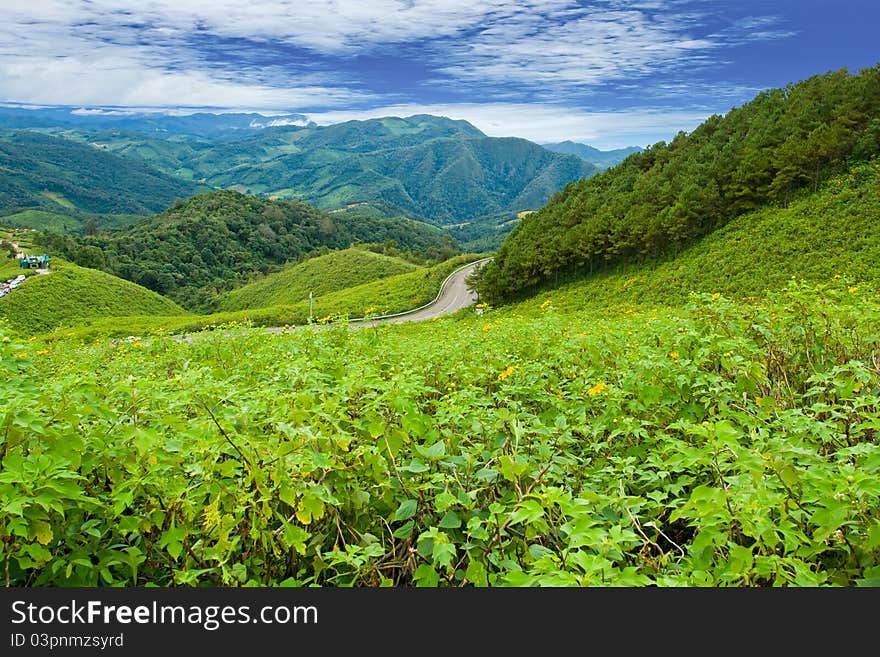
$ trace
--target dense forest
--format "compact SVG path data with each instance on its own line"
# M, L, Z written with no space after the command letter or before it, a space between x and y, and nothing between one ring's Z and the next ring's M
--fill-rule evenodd
M362 217L351 214L331 215L303 202L271 201L226 190L207 193L177 203L166 211L121 231L84 237L66 236L45 232L36 238L44 247L80 265L103 270L167 296L190 309L204 309L219 294L244 283L257 274L264 274L286 263L331 249L345 248L354 243L381 242L380 250L427 262L443 260L458 252L457 242L434 227L408 220Z
M611 265L640 262L652 257L677 253L682 246L715 230L737 216L768 204L787 206L797 194L816 190L831 174L848 167L851 162L870 159L880 153L880 65L852 75L845 69L816 76L784 88L762 92L752 101L722 116L714 115L689 134L681 132L669 143L661 142L594 177L566 185L543 209L524 218L501 245L492 264L484 269L477 286L483 298L496 302L518 296L560 273L588 274Z

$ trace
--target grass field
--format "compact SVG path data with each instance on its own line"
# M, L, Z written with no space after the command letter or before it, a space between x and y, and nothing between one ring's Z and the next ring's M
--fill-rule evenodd
M375 253L363 249L352 248L337 251L290 266L279 272L264 277L224 295L219 301L218 309L222 311L242 310L292 304L308 299L310 291L316 297L391 276L417 270L417 266L397 258Z

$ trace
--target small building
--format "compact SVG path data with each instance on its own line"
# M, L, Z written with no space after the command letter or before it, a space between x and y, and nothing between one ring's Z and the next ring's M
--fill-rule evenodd
M49 255L34 256L24 255L20 259L20 264L22 269L49 269Z

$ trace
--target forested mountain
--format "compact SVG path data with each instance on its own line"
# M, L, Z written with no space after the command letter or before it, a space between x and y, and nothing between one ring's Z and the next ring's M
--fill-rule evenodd
M543 147L555 152L575 155L601 169L608 168L617 164L633 153L645 150L635 146L604 151L585 144L567 140L562 142L542 144Z
M38 238L46 248L84 266L101 269L165 295L190 308L204 308L220 293L234 288L258 273L264 273L319 250L345 248L353 243L382 241L398 250L419 252L424 259L443 259L457 252L456 241L432 226L412 221L365 217L349 214L334 216L305 203L262 199L227 190L198 195L177 203L166 211L121 231L82 238L46 233Z
M0 134L0 211L6 214L25 209L38 209L57 212L80 212L106 214L131 214L150 215L167 207L177 198L186 198L208 187L167 175L138 160L120 157L91 146L69 140L23 130Z
M240 132L240 139L216 141L200 136L137 131L129 129L60 131L67 137L91 143L112 152L141 160L169 174L223 188L268 197L306 201L325 209L337 209L362 203L385 216L401 215L441 225L455 224L502 213L514 218L517 212L539 208L558 190L568 182L592 175L599 169L574 156L555 153L523 139L488 137L468 122L427 115L417 115L405 118L391 117L321 126L269 125L271 120L264 117L266 129Z
M714 115L689 134L681 132L669 143L659 142L644 152L631 155L624 163L591 178L567 185L547 206L523 219L500 247L492 264L485 268L478 287L487 300L509 299L563 271L591 272L610 264L632 262L671 252L727 223L731 218L768 204L787 205L795 195L815 190L832 173L845 168L853 161L870 159L880 153L880 65L852 74L842 69L759 94L753 101L722 116Z

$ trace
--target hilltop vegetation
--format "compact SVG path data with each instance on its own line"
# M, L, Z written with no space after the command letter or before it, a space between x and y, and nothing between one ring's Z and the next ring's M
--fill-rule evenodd
M743 215L685 248L675 258L670 255L639 263L621 264L584 278L583 272L572 271L533 289L539 299L556 297L558 286L563 286L572 309L584 304L596 307L617 305L626 303L677 306L685 303L691 293L711 290L739 300L762 297L769 291L781 289L793 278L814 283L838 279L880 281L880 231L876 222L880 214L880 158L869 162L857 165L849 172L835 175L816 193L804 195L785 208L770 206Z
M379 279L416 270L418 266L400 259L357 248L349 248L313 258L291 266L227 293L218 299L217 308L222 311L230 311L281 305L290 305L307 299L310 293L317 296L367 283Z
M80 218L87 214L148 215L166 208L177 198L184 198L209 188L203 185L181 180L160 172L142 162L120 157L85 144L24 130L0 134L0 207L6 215L29 209Z
M78 239L43 233L41 240L46 247L82 265L102 269L171 298L192 310L208 308L218 295L246 282L253 277L322 249L341 249L361 240L361 236L380 235L401 250L421 249L422 258L442 260L456 252L454 240L431 227L413 222L344 215L337 217L300 202L269 201L231 191L215 191L180 202L165 212L119 232Z
M593 272L613 264L639 262L659 254L676 253L684 246L722 226L735 217L768 204L787 206L802 190L816 190L833 172L847 168L849 160L866 160L880 153L880 66L851 75L845 70L814 77L784 88L761 93L755 100L722 116L713 116L689 134L681 133L669 144L661 142L592 178L567 186L544 208L521 221L505 241L478 286L483 295L494 300L508 299L565 271Z
M182 309L170 300L142 287L103 272L88 269L53 259L51 274L33 277L12 293L0 300L0 319L5 320L11 328L23 335L36 335L46 333L59 326L68 326L92 319L132 315L173 315L183 313Z

